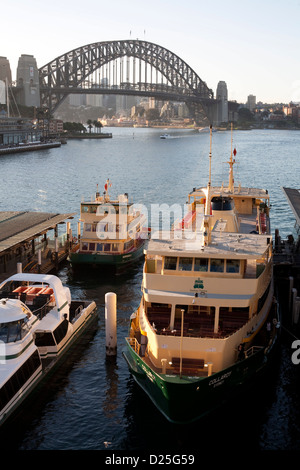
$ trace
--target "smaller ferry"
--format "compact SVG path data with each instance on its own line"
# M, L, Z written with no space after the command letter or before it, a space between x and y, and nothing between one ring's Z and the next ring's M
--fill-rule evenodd
M128 193L122 194L115 199L111 199L108 192L111 184L108 178L105 185L105 190L101 196L98 187L95 196L89 201L81 202L80 215L80 220L83 224L83 231L78 242L71 250L69 256L69 260L73 266L80 265L101 265L115 267L126 266L138 260L143 254L144 246L148 238L148 229L145 225L146 221L145 215L139 210L139 206L129 202Z
M0 285L0 425L4 424L13 413L38 385L59 362L63 355L96 318L96 306L95 301L71 300L70 290L62 285L60 279L52 275L19 273L10 277Z

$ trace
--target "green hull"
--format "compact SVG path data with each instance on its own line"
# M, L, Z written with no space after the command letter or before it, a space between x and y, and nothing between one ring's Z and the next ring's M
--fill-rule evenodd
M271 345L266 351L263 347L249 357L221 371L210 376L200 377L192 377L162 374L155 373L146 363L133 349L127 340L127 347L123 352L124 357L134 378L139 385L147 394L158 409L170 422L182 424L185 423L193 422L212 411L240 391L242 385L246 385L251 380L264 370L270 361L270 356L273 355L278 338L276 336Z
M68 258L72 265L76 265L80 264L85 265L95 265L118 266L122 266L130 264L140 259L143 255L143 251L145 243L143 243L135 250L124 254L120 254L86 253L81 252L79 253L70 253L69 258Z

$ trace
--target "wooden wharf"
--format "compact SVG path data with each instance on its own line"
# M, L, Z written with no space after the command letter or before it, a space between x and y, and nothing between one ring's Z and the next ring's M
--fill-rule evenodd
M72 242L69 237L68 230L63 235L59 236L59 226L64 224L70 225L67 221L73 218L75 214L68 213L62 214L58 214L43 212L15 211L0 212L0 282L11 275L16 273L21 264L23 272L36 272L47 273L57 269L62 262L67 258L69 246ZM50 230L54 231L52 240L48 235Z

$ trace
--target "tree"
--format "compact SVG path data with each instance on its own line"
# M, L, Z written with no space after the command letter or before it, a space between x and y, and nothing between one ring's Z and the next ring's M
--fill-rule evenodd
M91 133L92 124L92 120L90 119L88 119L87 122L89 130L89 133Z
M86 132L86 128L85 127L82 123L70 122L64 122L63 125L64 130L71 133L77 133Z
M101 129L103 126L101 122L97 120L98 121L94 121L94 124L97 129L97 133L99 130L100 128L100 132L101 134Z
M238 112L238 118L240 122L245 123L249 122L253 122L254 118L253 113L247 108L240 108Z
M151 108L147 110L146 115L146 119L150 121L156 120L159 119L159 110L155 108Z

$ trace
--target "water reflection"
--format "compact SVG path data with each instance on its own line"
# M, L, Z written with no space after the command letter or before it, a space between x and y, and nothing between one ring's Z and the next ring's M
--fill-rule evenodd
M115 419L116 415L116 411L119 405L118 398L118 370L117 361L115 356L107 356L105 366L106 371L106 375L104 383L105 385L104 389L105 389L104 399L102 405L103 412L105 416L108 420Z

